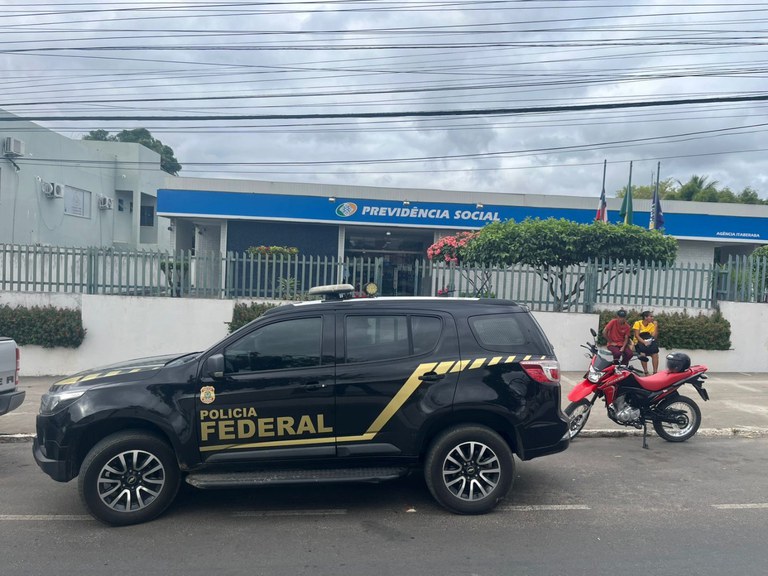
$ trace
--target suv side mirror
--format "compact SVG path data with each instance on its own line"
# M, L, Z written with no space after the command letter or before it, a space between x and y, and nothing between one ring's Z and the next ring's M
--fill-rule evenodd
M215 354L206 359L204 367L203 374L215 380L220 380L224 378L224 373L225 363L223 354Z

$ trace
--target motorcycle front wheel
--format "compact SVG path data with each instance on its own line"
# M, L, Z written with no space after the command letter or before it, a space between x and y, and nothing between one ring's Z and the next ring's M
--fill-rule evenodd
M570 439L576 438L583 429L586 424L591 411L592 405L590 401L586 399L581 400L570 404L565 408L564 413L569 419L569 435Z
M690 398L683 396L676 396L667 399L659 405L656 411L668 419L674 419L676 422L663 421L654 419L653 424L656 433L665 440L671 442L683 442L695 435L700 425L701 415L698 405Z

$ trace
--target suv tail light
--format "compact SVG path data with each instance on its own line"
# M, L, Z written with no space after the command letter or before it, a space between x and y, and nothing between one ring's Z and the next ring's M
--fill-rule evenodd
M17 346L16 349L16 359L15 380L15 384L18 388L19 382L20 360L20 350Z
M560 375L559 362L555 360L543 360L541 361L523 361L519 363L523 369L531 378L537 382L545 384L559 383Z

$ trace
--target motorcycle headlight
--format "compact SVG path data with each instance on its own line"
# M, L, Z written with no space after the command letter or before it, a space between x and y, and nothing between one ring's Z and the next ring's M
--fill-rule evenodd
M51 415L62 410L76 401L85 393L86 389L80 389L76 390L65 390L46 393L41 397L41 401L39 413L42 415Z
M603 372L594 368L594 366L590 366L588 373L587 378L590 382L595 383L599 382L599 381L603 375Z

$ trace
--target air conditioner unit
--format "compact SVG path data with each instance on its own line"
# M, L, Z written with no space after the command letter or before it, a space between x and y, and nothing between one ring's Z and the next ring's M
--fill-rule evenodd
M11 137L5 137L3 145L3 155L7 157L15 157L24 156L25 152L25 143L21 140Z
M113 200L111 197L101 196L98 199L98 208L102 210L113 210Z
M46 197L51 198L53 197L54 189L54 188L53 184L49 183L50 182L41 181L41 191Z
M64 198L65 185L60 183L51 183L53 190L51 197L56 198Z

